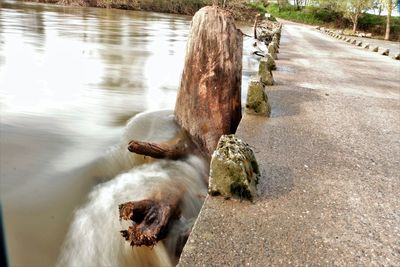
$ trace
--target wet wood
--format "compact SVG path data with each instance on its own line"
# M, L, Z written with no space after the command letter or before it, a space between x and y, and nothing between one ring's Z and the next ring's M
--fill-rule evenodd
M257 39L257 31L258 23L260 19L260 16L262 15L258 14L255 17L254 21L253 30L253 35L254 39L258 40Z
M142 155L148 156L159 159L170 159L175 160L186 156L190 153L196 151L196 147L187 134L183 129L174 139L166 142L161 143L157 143L145 142L133 140L129 142L128 149L130 152Z
M173 221L179 218L181 212L179 205L181 198L181 193L177 194L170 194L166 197L162 198L152 198L133 202L129 202L119 205L119 215L120 219L132 221L132 225L126 230L120 231L125 240L129 242L131 246L154 246L159 241L165 238L168 232L170 226Z
M233 18L230 13L214 6L203 8L196 13L192 21L191 32L187 45L184 69L175 108L175 113L178 124L187 131L192 139L209 160L221 135L235 132L241 118L241 82L242 60L243 40L242 33L235 27Z

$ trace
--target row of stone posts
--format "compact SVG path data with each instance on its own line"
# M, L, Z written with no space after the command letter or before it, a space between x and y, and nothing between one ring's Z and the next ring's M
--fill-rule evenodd
M272 71L276 69L276 64L275 62L278 58L279 48L282 28L281 24L274 32L272 37L272 41L268 45L267 51L260 61L259 66L258 74L251 77L249 82L248 89L245 111L248 114L255 115L270 116L271 110L267 95L265 89L266 86L271 86L274 84L274 80Z
M248 199L253 201L257 195L257 185L261 176L258 164L253 151L250 146L238 138L234 135L222 135L219 141L217 147L212 156L210 168L209 185L209 195L219 195L225 198L238 197L241 199ZM268 46L268 51L265 51L265 55L260 61L258 74L252 77L249 83L245 111L247 114L264 116L270 117L271 109L265 89L266 86L272 86L274 82L272 71L277 69L275 61L278 57L282 26L280 25L273 33L272 39Z
M328 29L317 27L316 29L331 36L335 38L357 46L358 47L362 47L377 53L379 52L380 48L379 46L372 46L368 43L363 44L363 42L356 39L354 39L350 37L344 36L342 31L335 31ZM381 50L380 54L385 56L389 56L391 50L387 49L382 49L384 50ZM396 60L400 60L400 53L395 54L392 58Z

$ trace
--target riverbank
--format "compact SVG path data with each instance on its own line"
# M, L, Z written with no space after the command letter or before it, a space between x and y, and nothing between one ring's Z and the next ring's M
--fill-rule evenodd
M46 3L70 6L95 7L104 8L110 8L130 10L160 12L165 13L189 15L192 16L199 9L207 5L211 5L217 1L207 0L146 0L142 1L112 0L27 0L30 2ZM259 11L246 0L231 0L226 5L226 9L231 12L236 20L253 22L255 16Z
M257 8L262 12L267 12L276 17L290 21L313 25L319 25L328 28L333 28L339 30L343 30L345 34L351 35L352 31L352 24L350 20L346 18L340 13L329 9L312 6L307 6L299 10L293 6L289 5L279 8L279 6L275 4L271 4L266 7L262 5L257 5ZM372 34L373 38L378 39L384 39L386 27L386 16L380 16L366 13L359 18L358 25L358 31ZM392 16L391 31L390 41L400 41L400 17L396 17Z

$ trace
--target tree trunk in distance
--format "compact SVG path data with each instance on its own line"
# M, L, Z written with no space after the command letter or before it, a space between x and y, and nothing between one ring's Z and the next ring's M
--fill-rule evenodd
M203 8L196 13L192 20L191 31L187 45L184 69L175 108L175 114L178 124L187 131L192 139L199 147L200 151L204 152L204 156L209 159L216 146L221 135L235 132L241 118L241 80L243 40L242 33L236 29L233 18L230 13L215 6Z
M392 0L387 0L387 10L388 12L386 21L386 25L385 40L389 40L390 36L390 30L391 20L391 16L393 5Z
M354 19L353 20L353 28L352 33L355 34L357 29L358 19L358 15L355 15Z

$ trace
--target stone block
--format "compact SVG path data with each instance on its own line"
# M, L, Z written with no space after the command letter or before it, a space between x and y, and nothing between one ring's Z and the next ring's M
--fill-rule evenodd
M265 65L266 63L266 68L271 71L277 69L275 61L270 54L266 54L265 57L260 60L260 65L263 64Z
M268 45L268 52L272 57L275 61L276 60L278 59L277 54L276 48L272 42Z
M250 81L249 83L247 96L245 108L245 112L248 114L255 115L270 116L271 110L270 106L268 102L268 98L265 92L265 89L263 83L258 80L257 77L253 77Z
M385 50L381 52L381 55L388 56L389 56L390 50L389 49L385 49Z
M237 197L252 200L256 197L256 186L260 177L259 167L253 152L249 145L232 135L222 135L219 141L217 147L212 156L210 169L209 188L210 195L220 195L226 198Z

